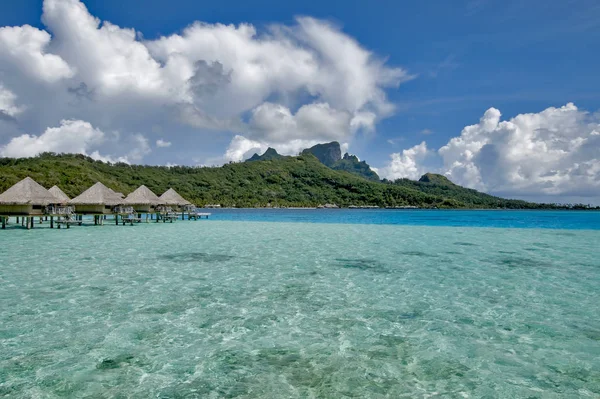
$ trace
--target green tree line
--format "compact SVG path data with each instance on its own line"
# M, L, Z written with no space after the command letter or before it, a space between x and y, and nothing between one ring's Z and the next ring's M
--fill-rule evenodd
M333 203L343 207L352 205L387 206L416 206L430 208L498 208L521 209L555 208L555 205L542 205L516 200L503 199L458 186L437 175L425 175L433 177L419 182L403 179L394 182L370 180L344 171L330 169L311 154L255 162L231 163L218 167L158 166L130 165L122 163L112 164L94 160L84 155L45 153L33 158L0 158L0 193L23 178L29 176L47 188L57 184L71 199L99 181L116 191L127 194L143 184L159 195L171 187L198 206L209 204L240 207L287 206L315 206L328 203Z

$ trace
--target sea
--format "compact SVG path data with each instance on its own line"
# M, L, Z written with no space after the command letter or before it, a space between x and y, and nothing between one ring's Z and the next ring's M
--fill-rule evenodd
M207 220L94 226L91 220L69 229L50 229L47 222L29 230L12 225L0 232L0 397L19 398L600 398L600 212L552 211L357 210L291 209L234 210L218 209Z

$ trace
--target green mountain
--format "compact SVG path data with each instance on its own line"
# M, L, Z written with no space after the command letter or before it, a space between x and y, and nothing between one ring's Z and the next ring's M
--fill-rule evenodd
M316 206L320 204L333 203L343 206L357 205L388 206L410 206L448 208L535 208L550 207L519 201L502 199L453 185L403 180L392 182L381 182L371 181L348 172L334 170L326 166L310 153L295 157L284 157L266 162L231 163L220 167L150 166L103 163L82 155L45 153L33 158L0 158L0 193L28 175L47 188L57 185L72 198L99 181L116 191L127 194L144 184L159 195L171 187L197 205L212 204L241 207L282 206Z
M358 157L354 155L350 155L346 153L343 158L334 163L331 168L335 170L344 171L358 175L363 177L369 180L376 181L380 180L379 176L375 173L365 161L359 161Z
M322 144L318 144L308 149L302 150L302 155L311 154L315 156L320 162L329 167L331 167L337 162L342 159L341 150L339 142L335 141L328 143Z
M337 170L349 172L373 181L380 181L379 177L370 167L365 161L360 161L356 156L345 153L342 159L340 144L336 141L328 143L319 144L303 151L302 154L312 154L323 164L335 170Z
M513 209L526 208L532 208L532 204L525 201L513 200L507 200L457 185L450 181L447 177L437 174L427 173L417 181L406 179L399 179L391 183L396 186L414 190L439 197L444 197L461 204L460 207L475 208L509 208ZM536 204L533 208L538 208L553 207L549 205L542 205Z
M277 153L277 151L273 148L269 147L265 152L264 154L260 155L256 153L250 158L246 161L259 161L272 160L279 159L283 158L283 156Z
M446 177L440 174L426 173L426 174L422 176L419 180L419 182L424 183L429 183L441 186L458 187L460 187L452 182Z

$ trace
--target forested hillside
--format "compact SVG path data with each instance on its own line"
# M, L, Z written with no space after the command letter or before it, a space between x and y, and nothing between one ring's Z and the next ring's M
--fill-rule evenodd
M372 181L344 171L331 170L311 154L252 162L226 164L221 167L181 167L147 166L103 163L82 155L59 155L46 153L34 158L13 159L0 157L0 193L28 175L47 188L57 184L69 197L74 197L98 181L117 191L127 194L143 183L159 195L171 187L197 205L218 204L225 206L249 207L276 206L316 206L320 204L333 203L342 206L356 205L437 207L442 208L529 208L550 207L519 201L502 199L457 186L446 180L439 182L417 182L406 180L391 182Z

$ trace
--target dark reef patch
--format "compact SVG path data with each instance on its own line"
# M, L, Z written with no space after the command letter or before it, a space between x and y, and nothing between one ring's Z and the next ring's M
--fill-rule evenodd
M492 263L511 268L527 268L546 267L550 267L554 265L547 261L537 259L518 256L503 256L488 261Z
M398 311L394 311L388 310L390 311L381 311L376 313L375 317L394 323L398 323L405 322L409 320L413 320L422 317L423 313L419 311L408 311L404 312Z
M397 254L408 256L427 257L437 257L439 256L434 254L430 254L420 251L401 251Z
M335 259L338 265L344 268L352 269L356 269L365 271L369 271L381 273L385 273L389 272L385 265L378 260L370 259L363 259L359 258L357 259Z
M99 363L97 364L96 368L100 370L118 369L124 365L132 363L134 359L134 356L130 354L124 354L118 356L114 358L108 358L104 359Z
M478 246L477 244L466 242L455 242L452 244L456 245L461 246Z
M572 237L577 236L577 234L572 232L564 231L559 231L551 233L551 235L561 236L565 236Z
M547 267L552 266L552 263L540 260L530 258L526 258L521 256L505 256L498 259L498 264L510 267Z
M170 303L166 303L155 306L148 306L140 309L140 313L153 314L161 314L176 313L174 314L182 313L195 305L187 302L172 302Z
M221 254L210 254L202 252L187 252L183 253L171 254L166 254L158 256L159 259L173 262L182 263L191 263L195 262L210 263L214 263L225 262L234 258L234 256L227 255Z
M534 247L547 249L551 249L552 247L551 245L544 243L538 242L536 242L531 245Z

